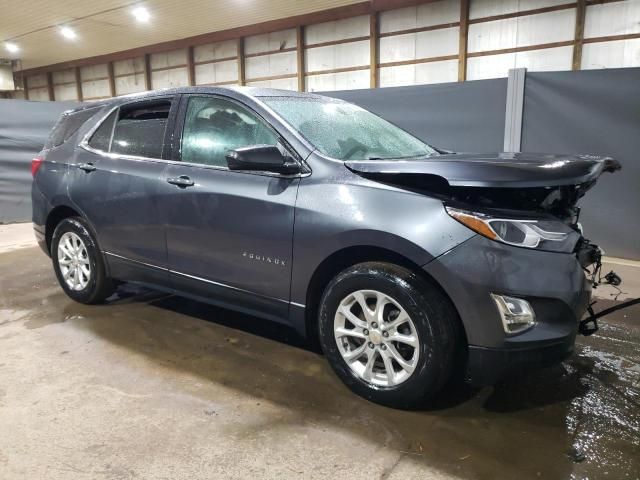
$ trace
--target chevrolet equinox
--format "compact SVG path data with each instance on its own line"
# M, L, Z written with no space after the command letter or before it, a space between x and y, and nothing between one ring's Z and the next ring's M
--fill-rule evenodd
M520 153L464 154L441 151L359 106L317 95L257 88L191 87L152 92L112 99L63 113L31 168L34 229L41 247L52 259L58 282L69 297L86 305L101 302L113 294L118 281L134 282L289 325L319 343L336 374L350 389L369 400L398 408L412 408L432 398L450 379L462 375L475 384L491 384L508 374L557 363L572 353L579 322L590 303L589 267L599 264L600 250L582 235L577 202L603 171L616 171L620 165L611 158Z

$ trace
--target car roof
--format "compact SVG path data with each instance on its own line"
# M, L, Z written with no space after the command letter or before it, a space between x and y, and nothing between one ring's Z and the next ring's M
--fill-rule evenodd
M316 99L329 98L317 94L287 90L256 87L235 87L193 86L191 87L182 87L162 89L142 92L116 97L98 102L94 102L86 103L79 107L71 110L68 112L76 112L85 109L106 106L113 106L129 102L133 100L142 100L149 99L160 96L198 93L209 94L224 94L238 99L244 97L250 98L275 97L312 98Z

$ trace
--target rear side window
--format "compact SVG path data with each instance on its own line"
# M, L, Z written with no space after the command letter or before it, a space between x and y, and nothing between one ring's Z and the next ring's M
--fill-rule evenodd
M162 154L165 132L171 105L171 100L157 100L149 102L139 102L133 105L124 106L112 113L100 126L89 141L89 146L106 152L151 158L162 158Z
M93 148L106 152L108 152L110 147L111 138L113 131L114 122L118 114L118 110L114 110L109 116L100 126L95 132L89 141L89 145Z
M77 111L63 114L55 125L45 145L45 149L56 147L64 143L71 138L84 123L96 114L100 107L93 107Z

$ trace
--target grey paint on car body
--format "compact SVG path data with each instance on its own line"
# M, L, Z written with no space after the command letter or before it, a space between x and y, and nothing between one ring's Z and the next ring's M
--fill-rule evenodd
M234 89L195 86L117 98L106 102L64 145L43 153L45 160L33 183L33 223L43 248L47 251L48 219L61 207L74 209L90 223L113 278L134 281L292 325L301 333L307 333L310 283L323 262L344 251L372 248L392 252L431 276L450 297L461 318L470 349L514 349L561 345L562 355L573 346L578 320L586 308L589 287L574 253L541 252L497 243L478 235L448 214L442 196L404 185L407 176L433 174L458 185L491 185L490 176L523 186L562 185L594 180L603 170L616 168L606 159L543 156L534 164L514 156L481 156L447 154L415 161L338 161L322 155L262 100L266 96L310 96L306 94L254 88ZM233 100L252 110L277 132L301 167L300 174L290 175L237 171L179 161L179 117L188 95L216 95ZM138 101L162 97L173 99L162 158L152 159L99 153L83 142L115 107ZM492 291L529 298L544 312L563 312L541 315L537 327L514 339L506 336L489 296ZM187 190L168 183L166 179L184 175L195 181ZM78 168L89 162L96 167L91 173ZM481 179L475 183L460 179Z

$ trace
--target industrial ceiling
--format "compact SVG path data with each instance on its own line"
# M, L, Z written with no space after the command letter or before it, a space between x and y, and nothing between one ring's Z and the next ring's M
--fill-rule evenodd
M145 2L129 2L121 0L104 0L97 2L82 0L27 0L19 2L2 1L0 8L0 42L9 42L18 48L18 52L1 51L0 57L21 59L20 69L26 69L125 50L211 32L294 16L357 3L362 0L156 0ZM149 12L150 19L145 22L137 21L132 12L141 6ZM73 39L66 38L60 33L63 26L71 29L77 36Z

